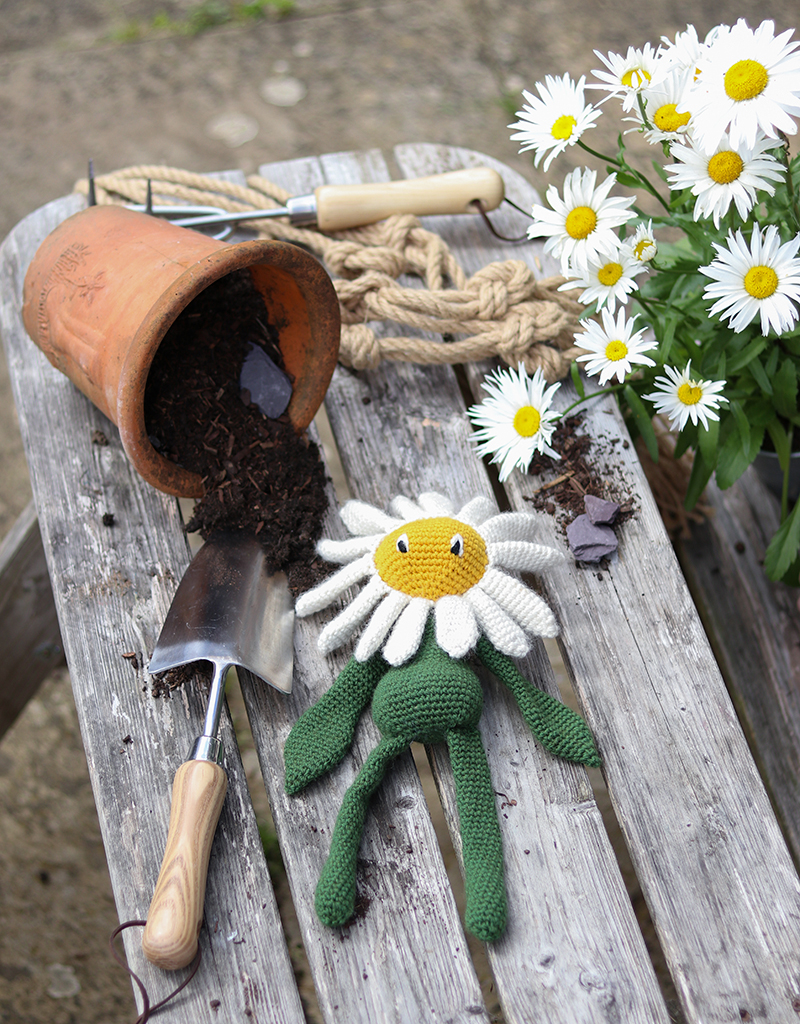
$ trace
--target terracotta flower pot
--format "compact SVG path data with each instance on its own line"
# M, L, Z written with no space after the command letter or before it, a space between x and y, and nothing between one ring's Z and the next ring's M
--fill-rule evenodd
M142 477L160 490L180 496L199 497L203 491L200 477L163 458L150 443L145 425L144 402L146 380L155 354L169 327L185 307L212 283L234 271L247 267L265 302L270 323L277 329L285 369L293 379L293 393L287 412L298 433L307 427L320 405L329 384L338 354L340 322L338 301L332 283L319 262L299 247L285 242L257 241L229 244L142 213L115 206L93 206L68 218L43 241L28 270L24 286L23 322L30 336L49 358L118 427L126 454Z

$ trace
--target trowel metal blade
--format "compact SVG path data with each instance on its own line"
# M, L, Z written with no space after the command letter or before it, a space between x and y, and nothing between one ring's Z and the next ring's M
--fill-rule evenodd
M292 689L294 608L284 573L268 575L264 549L254 536L240 532L218 533L203 545L192 560L179 585L149 664L149 672L157 673L196 661L203 660L243 667L283 692L290 693Z

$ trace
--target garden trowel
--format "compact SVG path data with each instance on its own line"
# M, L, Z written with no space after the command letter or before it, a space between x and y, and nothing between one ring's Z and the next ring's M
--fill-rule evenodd
M144 955L155 965L170 970L188 965L196 954L202 918L207 871L211 845L227 787L227 777L222 764L222 744L217 736L228 669L235 665L245 668L286 694L292 687L294 610L285 575L268 575L263 547L253 535L241 532L215 534L195 555L176 592L148 667L152 675L199 660L211 662L213 671L203 732L175 776L167 844L142 939Z

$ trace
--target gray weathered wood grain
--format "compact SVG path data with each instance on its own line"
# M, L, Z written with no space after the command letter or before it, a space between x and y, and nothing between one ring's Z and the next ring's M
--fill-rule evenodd
M144 918L150 901L166 838L173 775L202 727L204 702L198 681L167 699L154 699L145 666L178 582L190 558L176 502L142 482L124 456L116 429L52 366L26 336L19 316L24 271L41 240L66 216L82 207L84 201L75 195L48 205L19 224L3 244L0 320L48 564L120 920ZM192 985L162 1018L186 1024L246 1019L297 1024L304 1019L232 727L226 713L222 726L229 786L211 856L201 943L204 961ZM141 954L139 930L127 931L125 945L129 963L145 981L153 1003L168 994L185 972L165 973L151 967ZM93 444L95 430L104 432L108 445ZM106 511L114 515L113 527L102 525ZM122 654L135 651L139 668Z
M757 759L796 862L800 860L800 619L797 589L769 581L762 568L766 547L779 522L779 501L764 486L752 468L731 488L722 492L713 484L707 488L705 500L714 511L702 524L693 525L691 539L679 541L677 547L682 567L714 648L717 659Z
M481 726L496 789L517 803L500 810L511 911L507 935L488 949L506 1021L596 1022L617 1019L665 1021L666 1011L584 771L551 758L536 746L509 695L494 680L486 679L487 703ZM359 373L338 367L325 403L351 490L359 498L382 507L398 492L412 496L429 489L441 490L462 503L478 493L492 494L486 474L470 451L464 407L454 372L448 367L421 367L399 364ZM325 181L354 182L387 178L387 168L372 155L337 154L298 168L294 163L260 168L261 173L292 191L309 190ZM460 843L447 753L433 750L434 769L457 850ZM376 916L409 914L408 896L396 891L391 899L371 903L362 928L383 928ZM556 694L552 672L541 647L524 667L529 677ZM480 235L477 218L448 218L446 238L454 231L465 245ZM388 885L385 857L373 864L369 844L361 850L370 867L370 885ZM349 766L317 789L333 789L335 807L355 769ZM367 718L362 724L355 759L359 765L375 739L375 731ZM415 849L410 868L418 885L428 870ZM419 921L422 941L431 936L431 919ZM542 539L546 541L549 524L542 517ZM311 663L322 660L312 649L307 656ZM425 173L447 169L437 164Z
M633 449L617 443L627 434L615 404L608 399L587 404L585 429L594 439L595 464L621 495L635 495L638 514L623 526L618 557L602 573L569 562L561 576L547 575L543 588L562 625L561 648L586 717L599 741L609 791L688 1020L710 1022L746 1019L771 1022L796 1020L800 980L800 883L654 502ZM541 481L514 472L505 486L513 507L521 509ZM430 162L406 146L398 157L405 174L423 174ZM481 367L468 371L478 398ZM560 394L562 409L574 396L566 385ZM464 251L464 259L478 261L482 254ZM526 189L517 179L518 196ZM535 201L530 189L526 206ZM533 258L521 247L522 258Z
M65 661L55 607L35 509L32 501L23 511L0 545L0 651L2 658L2 682L0 686L0 739L53 668Z

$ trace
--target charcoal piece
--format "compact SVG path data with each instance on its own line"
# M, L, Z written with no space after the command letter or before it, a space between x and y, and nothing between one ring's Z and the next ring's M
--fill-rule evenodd
M263 414L271 419L277 419L287 409L292 393L292 383L284 371L279 368L262 348L251 343L245 356L240 375L240 388L249 393L250 402L256 405Z
M613 553L618 548L618 542L614 531L608 526L593 524L587 514L581 514L566 527L568 544L576 559L585 562L598 562L603 558Z
M591 494L584 495L584 504L586 512L591 522L597 525L611 525L615 520L620 510L620 505L615 502L606 500Z

